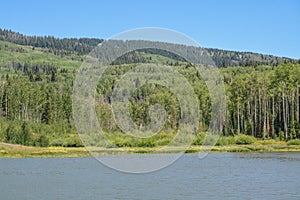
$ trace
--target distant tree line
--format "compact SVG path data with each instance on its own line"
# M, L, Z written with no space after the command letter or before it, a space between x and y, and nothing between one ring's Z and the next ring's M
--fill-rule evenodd
M65 38L61 39L50 36L28 36L9 30L4 29L0 29L0 40L11 42L17 44L30 46L37 47L47 48L48 52L63 56L68 55L72 53L76 53L82 55L90 53L93 48L100 43L104 41L103 39L91 38ZM218 67L241 66L256 66L265 64L268 65L272 65L276 66L280 63L287 62L296 62L300 63L300 60L295 60L288 58L274 56L248 52L242 52L232 51L210 48L203 48L210 55L212 59ZM172 59L178 61L185 61L185 59L175 54L159 49L143 49L136 52L143 52L149 54L154 54L164 56ZM119 59L113 64L128 63L136 63L144 60L143 56L142 58L139 53L130 53L123 57L122 63Z
M16 44L36 47L47 48L53 53L57 55L70 54L70 53L87 54L97 45L103 41L103 39L91 38L79 38L81 39L73 38L64 38L62 39L56 38L52 36L27 36L10 30L0 29L0 40L11 42Z

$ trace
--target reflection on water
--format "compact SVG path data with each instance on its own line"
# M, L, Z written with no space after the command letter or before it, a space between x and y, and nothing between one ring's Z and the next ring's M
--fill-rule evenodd
M169 167L154 173L144 174L128 174L115 171L104 166L93 158L61 158L39 159L0 159L0 199L29 199L33 200L38 199L74 199L72 200L90 199L210 199L300 199L300 183L299 179L300 169L300 153L275 153L253 154L227 153L211 153L206 158L199 160L197 154L189 154L185 155ZM136 159L143 159L144 156L136 155Z
M300 155L297 151L296 153L262 153L244 154L236 154L238 155L238 159L260 159L267 160L265 159L278 160L283 162L285 161L292 162L290 161L300 162Z

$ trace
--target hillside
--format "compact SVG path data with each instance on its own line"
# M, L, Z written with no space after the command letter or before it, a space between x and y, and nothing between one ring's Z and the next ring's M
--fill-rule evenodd
M36 146L50 146L79 147L83 145L76 131L73 118L72 95L74 78L86 55L97 43L103 41L96 39L59 39L52 37L44 37L26 36L10 31L0 30L0 53L0 142ZM226 88L228 103L226 114L219 117L224 121L223 136L239 136L239 134L246 134L250 137L279 140L290 140L300 138L299 108L300 104L300 65L298 60L289 59L253 53L248 53L211 49L206 49L219 67ZM143 85L130 96L130 115L135 123L140 127L146 127L150 122L150 117L148 111L151 105L161 104L166 111L166 121L161 131L153 137L144 139L139 139L123 134L114 120L111 108L112 93L117 83L125 73L132 69L139 63L154 63L170 66L184 77L193 87L201 114L199 119L194 145L199 145L203 143L203 134L208 128L211 117L211 97L204 81L193 64L186 62L183 58L166 51L154 49L147 49L129 53L117 59L109 69L103 74L96 89L96 111L101 127L115 147L153 147L166 145L171 141L180 126L181 118L181 110L176 96L166 88L156 84L149 84ZM95 138L90 145L106 147L99 138ZM176 48L181 46L171 44Z
M8 67L12 66L14 68L17 64L24 65L26 64L31 66L44 65L50 65L59 67L70 68L78 68L80 65L84 57L74 54L72 54L61 56L53 54L50 49L46 48L35 47L29 46L20 45L8 42L2 41L0 39L0 55L1 53L0 62L0 67Z
M10 30L0 29L0 40L22 45L36 47L46 48L48 52L58 55L62 56L75 54L80 55L88 54L96 45L104 41L103 39L91 38L65 38L61 39L50 36L27 36ZM218 67L239 66L249 66L266 64L269 65L276 65L281 62L286 61L292 61L293 59L261 54L249 52L243 52L231 51L209 48L204 48L209 54ZM152 54L161 55L179 61L182 59L177 56L167 52L155 49L141 50L148 54ZM139 62L144 60L138 55L130 55L130 57L126 59L128 63Z
M52 36L27 36L10 30L0 29L0 40L5 41L11 42L16 44L29 46L36 47L40 47L49 49L52 53L62 55L68 54L72 53L85 54L89 53L95 46L103 41L102 39L90 38L79 38L81 39L73 38L69 38L59 39Z

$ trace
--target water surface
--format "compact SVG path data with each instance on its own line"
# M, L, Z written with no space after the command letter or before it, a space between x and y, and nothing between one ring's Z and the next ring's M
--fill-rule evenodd
M10 200L28 199L32 200L49 199L70 199L74 200L89 199L148 199L176 199L180 200L185 199L258 199L300 199L300 153L274 153L252 154L226 153L213 153L200 160L197 154L186 154L171 166L156 172L145 174L129 174L118 172L106 167L93 158L56 158L12 159L0 159L0 199L6 200ZM143 159L142 155L135 155L135 159Z

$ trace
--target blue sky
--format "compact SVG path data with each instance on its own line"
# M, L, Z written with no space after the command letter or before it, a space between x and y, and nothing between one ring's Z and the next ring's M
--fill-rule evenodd
M31 0L23 1L15 1L0 2L0 28L11 29L18 32L30 35L52 35L58 37L97 37L105 39L120 32L135 28L148 27L159 27L171 29L181 32L189 36L198 42L201 46L232 50L245 51L250 51L281 56L296 58L300 58L300 0L226 0L198 0L172 1L166 0L136 1L132 0L124 1L120 0L94 1L89 0L81 1L61 1L55 0L35 1Z

